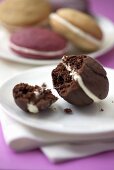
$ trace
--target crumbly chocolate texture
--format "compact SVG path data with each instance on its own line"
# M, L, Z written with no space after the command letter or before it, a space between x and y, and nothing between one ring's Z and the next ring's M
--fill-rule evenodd
M72 110L69 108L65 108L64 111L66 114L72 114Z
M43 84L41 87L36 85L34 86L29 85L24 83L19 83L21 84L17 84L13 89L13 95L15 102L20 108L26 112L32 113L38 113L38 112L48 109L53 103L57 101L58 98L53 95L51 91L52 90L46 89L46 85ZM28 108L28 105L32 105L33 107L31 108L35 107L35 112L34 111L32 112L31 109Z
M103 113L104 109L102 107L100 111L102 111Z
M82 55L78 55L80 56L65 56L62 58L62 62L59 64L57 66L52 72L52 76L54 88L56 89L60 96L70 103L79 106L84 106L93 103L93 101L82 89L78 83L78 82L73 79L70 73L71 72L67 70L65 66L66 65L68 66L73 70L79 75L80 75L86 87L97 97L101 100L105 98L108 94L109 88L109 83L107 77L106 72L102 66L102 65L92 58L88 56Z

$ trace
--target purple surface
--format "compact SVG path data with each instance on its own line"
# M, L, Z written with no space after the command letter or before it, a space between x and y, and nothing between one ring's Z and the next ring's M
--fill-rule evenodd
M1 130L0 131L0 170L90 170L113 170L114 168L114 160L113 162L114 156L114 152L109 152L101 154L87 158L80 159L62 163L58 164L54 164L50 163L44 155L38 150L26 153L19 153L17 154L13 152L8 148L4 142Z
M31 152L27 153L23 153L17 154L13 152L8 148L4 142L1 130L0 131L0 170L26 170L92 170L114 170L114 152L109 152L86 158L75 160L70 161L65 163L57 164L51 164L43 154L38 150ZM104 0L98 1L100 0L90 0L92 8L92 12L93 10L95 13L103 15L109 17L113 22L114 20L114 14L113 10L114 4L114 0ZM104 66L108 66L109 67L114 68L114 50L113 48L110 52L98 58L98 59Z

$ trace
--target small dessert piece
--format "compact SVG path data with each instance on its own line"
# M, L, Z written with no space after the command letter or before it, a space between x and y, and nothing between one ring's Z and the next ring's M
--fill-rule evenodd
M50 4L51 3L53 10L54 11L58 10L60 8L71 8L76 9L83 12L88 13L89 13L89 4L88 0L49 0Z
M64 56L62 59L61 63L57 65L57 66L52 72L52 78L54 87L62 98L66 100L68 102L74 105L79 106L83 106L88 105L94 102L98 102L102 100L107 97L109 89L109 84L106 72L102 66L102 65L92 58L88 56L82 55L80 56Z
M72 110L70 108L66 108L65 110L64 108L64 112L67 114L72 114Z
M104 110L102 107L100 111L103 112Z
M1 5L0 12L0 16L1 22L8 30L13 31L18 29L22 27L34 26L35 25L40 24L46 21L51 11L51 7L49 2L46 0L14 0L8 1L10 0L5 0Z
M35 114L39 113L41 111L48 109L53 103L57 101L58 98L53 95L51 91L52 90L47 89L43 86L40 87L36 85L37 86L32 86L27 84L21 83L19 84L17 84L13 89L13 95L15 102L23 111Z
M44 28L33 27L29 27L29 28L22 29L16 32L15 32L11 35L9 47L16 53L20 55L18 56L25 57L31 59L52 59L61 58L62 55L66 54L66 53L68 50L68 44L66 40L62 37L56 33L48 29Z
M74 43L75 46L82 50L87 52L92 51L94 51L100 48L102 44L102 40L103 36L101 29L94 18L82 12L68 8L62 8L64 9L60 9L55 13L50 14L49 19L50 17L50 24L54 30L62 35L73 43Z

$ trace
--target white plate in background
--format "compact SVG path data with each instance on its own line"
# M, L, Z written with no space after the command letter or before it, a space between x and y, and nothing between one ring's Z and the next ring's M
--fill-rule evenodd
M38 60L33 59L29 59L21 57L13 52L9 49L9 35L1 26L0 28L0 57L4 59L21 63L35 65L49 65L56 64L61 60L59 59L51 59L46 60L36 59ZM104 38L103 43L101 49L98 50L98 51L88 54L94 58L99 57L99 56L104 54L109 51L113 46L114 48L114 24L108 19L104 17L97 17L97 19L98 23L101 28L104 35Z

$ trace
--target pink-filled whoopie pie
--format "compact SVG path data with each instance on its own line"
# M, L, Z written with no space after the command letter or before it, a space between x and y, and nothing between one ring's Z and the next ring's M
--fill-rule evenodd
M61 58L68 50L68 44L67 40L62 37L56 33L46 28L43 28L32 27L28 28L25 28L13 33L11 36L9 45L12 51L18 54L19 56L34 59L54 59Z

